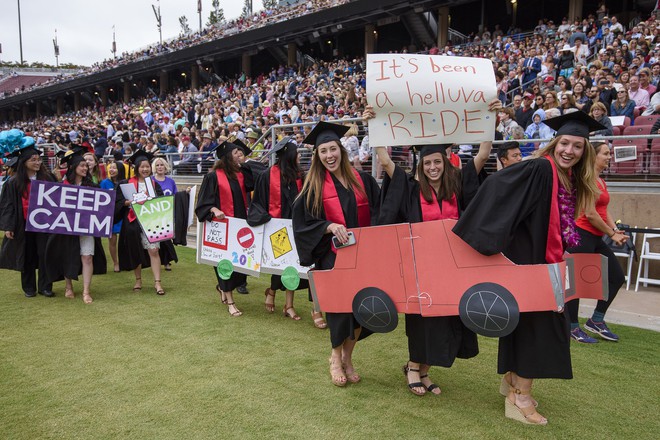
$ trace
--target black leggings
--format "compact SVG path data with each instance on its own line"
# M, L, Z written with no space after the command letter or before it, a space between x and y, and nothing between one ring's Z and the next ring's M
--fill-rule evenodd
M625 280L624 272L619 262L613 252L603 241L601 236L598 236L580 228L577 228L580 238L580 244L567 250L571 253L598 253L607 257L608 265L608 301L599 300L595 309L598 312L605 314L619 291ZM566 303L566 307L571 323L577 323L578 319L579 299L575 299Z

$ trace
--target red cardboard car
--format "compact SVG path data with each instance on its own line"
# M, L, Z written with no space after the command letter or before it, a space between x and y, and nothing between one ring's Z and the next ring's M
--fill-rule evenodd
M521 312L562 310L567 299L578 298L605 299L607 280L607 259L599 254L566 254L566 261L552 264L516 265L501 254L486 256L479 253L452 232L455 220L420 222L352 229L356 244L338 249L334 268L329 270L313 270L309 272L310 287L314 300L322 311L340 313L353 312L360 324L375 332L389 332L397 326L399 313L413 313L429 317L459 315L466 326L484 336L500 337L510 333L516 326Z

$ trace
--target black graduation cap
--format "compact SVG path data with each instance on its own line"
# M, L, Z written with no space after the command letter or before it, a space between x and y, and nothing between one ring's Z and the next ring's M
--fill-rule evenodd
M78 146L76 146L68 150L60 150L56 155L60 158L60 163L68 166L72 166L78 163L83 160L84 160L83 156L86 150Z
M314 145L315 148L324 143L336 140L340 142L340 138L348 131L350 127L343 125L336 124L320 121L303 141L304 144Z
M243 142L240 139L237 138L231 142L236 145L242 151L245 156L249 156L253 151Z
M10 155L6 157L4 162L4 166L8 168L15 168L18 163L18 157L14 155Z
M21 162L27 160L33 155L37 155L41 156L44 152L32 145L26 147L14 150L10 155L10 157L16 157L17 161Z
M287 147L290 148L295 148L297 151L297 145L296 143L292 141L292 137L290 136L286 136L275 145L270 151L271 155L273 153L282 153Z
M563 135L570 135L583 137L588 139L590 132L607 129L606 127L582 111L577 111L569 113L543 121L548 126L556 131L556 136Z
M147 160L147 161L151 161L153 158L153 154L142 149L139 149L136 151L127 159L129 163L135 164L139 159L143 158Z
M440 153L446 156L446 149L453 144L430 144L428 145L415 145L412 147L414 152L420 154L420 159L428 155L436 153Z

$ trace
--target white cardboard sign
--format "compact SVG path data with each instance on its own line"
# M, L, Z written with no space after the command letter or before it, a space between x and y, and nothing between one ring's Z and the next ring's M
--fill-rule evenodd
M416 145L446 143L478 143L494 139L496 115L488 110L488 103L497 97L493 64L489 59L413 54L367 54L367 97L377 116L369 121L370 145L383 146Z
M297 270L301 279L308 279L308 273L309 267L301 266L300 264L292 228L292 220L273 218L264 225L262 264L261 268L263 273L267 273L281 275L286 267L292 266Z
M227 217L222 220L215 220L199 223L197 231L197 262L214 266L220 261L225 259L231 261L235 271L249 275L258 276L261 268L261 260L264 226L250 227L245 220L231 217Z

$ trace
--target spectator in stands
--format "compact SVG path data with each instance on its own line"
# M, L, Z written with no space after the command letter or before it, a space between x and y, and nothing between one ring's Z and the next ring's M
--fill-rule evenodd
M190 137L184 136L182 139L183 148L181 152L182 153L181 160L173 162L174 166L173 167L177 174L184 172L187 173L193 173L196 171L196 167L201 157L197 154L198 150L195 146L191 141Z
M99 161L101 160L106 151L108 147L108 142L105 136L105 130L98 130L98 136L94 145L94 153Z
M573 88L573 94L575 102L575 107L582 111L584 107L589 98L585 95L584 91L584 87L583 82L577 81Z
M639 78L636 74L630 77L629 83L629 87L628 91L630 99L635 102L635 109L642 113L649 105L650 101L650 97L647 91L640 88Z
M531 106L533 102L534 95L528 92L525 92L522 99L522 106L515 111L515 119L519 126L525 129L531 122L534 110Z
M573 72L575 63L575 57L572 49L570 45L566 44L562 48L562 50L558 61L559 75L567 78L571 76Z
M514 164L521 162L523 157L518 142L507 142L499 146L497 153L497 157L502 167L505 168Z
M574 51L575 57L575 63L578 63L582 65L587 65L587 59L590 55L590 51L587 45L583 44L583 40L578 37L575 41Z
M536 47L531 47L528 51L527 56L524 60L523 65L523 70L522 87L527 87L534 81L535 81L538 75L541 71L541 60L536 57Z
M655 94L656 90L656 86L650 83L651 77L651 70L647 67L645 67L640 70L638 75L639 79L639 87L647 92L651 98Z
M559 103L557 97L557 93L553 90L549 90L545 92L545 99L543 109L547 110L551 108L559 108Z
M551 139L554 135L554 131L543 122L546 118L546 114L544 110L538 108L533 115L532 122L525 131L525 137L529 139ZM521 150L524 157L530 156L533 153L534 149L542 148L546 143L542 143L537 145L536 145L531 149L525 148L525 146L521 146Z
M572 92L568 91L561 94L560 103L560 109L563 114L573 111L577 111L578 110L575 104L575 100L573 96Z
M498 117L500 121L499 125L497 127L497 131L501 133L504 139L505 138L512 136L512 131L514 128L519 126L514 119L513 108L506 107L502 108L498 111Z
M590 135L595 136L613 136L613 127L611 121L607 115L607 111L605 106L603 102L593 103L589 115L595 120L604 126L606 128L593 132L591 132Z
M544 97L542 94L537 94L534 99L534 104L533 109L535 110L539 109L543 109L544 105L545 98Z
M625 116L629 117L632 123L634 120L634 113L635 103L631 100L625 87L619 84L616 88L617 97L615 101L612 102L610 109L610 116Z

